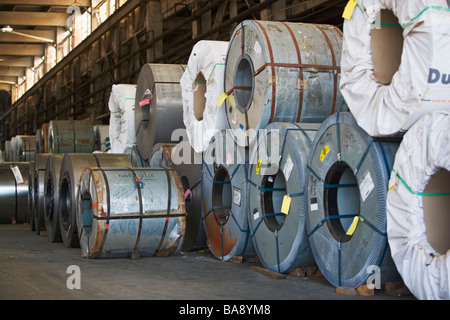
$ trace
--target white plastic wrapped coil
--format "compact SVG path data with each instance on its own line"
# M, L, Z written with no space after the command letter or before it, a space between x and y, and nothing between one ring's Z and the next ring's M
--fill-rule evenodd
M340 89L351 111L359 124L370 136L383 136L401 134L424 114L437 109L450 110L450 61L447 56L450 49L450 10L447 0L423 0L411 1L389 0L360 0L344 21L343 34L343 48L341 62L341 76Z
M438 111L427 114L412 126L404 136L397 152L390 180L390 186L387 198L387 233L393 259L405 284L418 299L450 299L450 279L449 275L450 267L450 239L448 231L449 219L448 210L450 199L450 131L450 112L442 112Z
M188 62L187 67L180 80L180 84L182 89L183 111L183 121L186 127L188 140L193 148L197 153L205 151L208 146L211 139L216 131L225 129L227 128L226 117L223 102L219 104L218 100L223 91L224 70L226 54L228 47L228 42L224 41L210 41L204 40L196 43L192 50Z
M120 84L116 85L113 85L109 101L110 119L109 133L111 148L111 153L125 153L127 149L130 149L136 145L135 129L134 114L135 99L136 85L132 84Z

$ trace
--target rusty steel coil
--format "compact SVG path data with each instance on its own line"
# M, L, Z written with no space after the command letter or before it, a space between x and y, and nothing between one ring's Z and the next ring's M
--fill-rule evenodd
M269 21L245 20L236 27L229 44L224 73L224 92L228 98L225 101L225 109L229 126L233 131L236 141L241 145L250 146L256 137L256 131L264 128L272 122L301 122L320 123L336 111L346 111L347 107L343 98L338 89L340 76L340 60L342 44L342 32L336 27L331 25Z

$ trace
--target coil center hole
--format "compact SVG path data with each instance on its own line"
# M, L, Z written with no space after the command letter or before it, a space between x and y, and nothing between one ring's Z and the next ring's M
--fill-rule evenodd
M346 234L353 221L353 217L358 215L360 210L360 193L356 177L350 167L344 162L337 162L330 168L325 178L325 184L329 186L324 189L324 205L325 217L329 218L326 223L332 236L338 241L345 242L349 241L352 236Z
M88 235L91 233L93 221L92 196L89 192L90 191L85 191L80 197L80 208L82 220L83 227L83 231Z
M72 203L71 192L70 184L66 176L62 177L59 197L59 209L61 214L60 216L61 222L65 230L67 231L70 225L70 211L72 207Z
M241 59L237 65L234 80L234 96L237 108L242 112L247 111L251 103L253 91L254 83L253 72L253 68L251 62L247 58Z
M215 217L219 225L225 225L229 218L231 210L232 200L232 190L230 177L228 171L221 165L217 170L214 176L212 195L212 203L213 207L215 207L214 211Z
M262 214L265 216L264 221L267 227L273 232L281 229L284 223L286 218L285 214L281 213L281 209L283 201L283 199L286 194L286 181L284 175L280 169L276 174L272 175L265 175L262 180L261 187L265 189L274 189L272 190L268 190L261 193Z

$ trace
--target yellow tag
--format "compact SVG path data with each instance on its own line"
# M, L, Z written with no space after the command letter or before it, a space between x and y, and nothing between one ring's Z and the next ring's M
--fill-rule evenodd
M329 152L330 151L330 147L328 145L324 147L321 152L320 157L321 162L323 162L323 161L325 157Z
M358 224L359 218L359 216L355 216L352 223L346 233L346 235L350 235L349 236L353 235L354 232Z
M354 10L354 9L358 3L356 0L349 0L346 6L342 15L343 18L347 20L349 20L351 17Z
M226 93L222 93L216 101L216 105L219 107L221 106L227 97L228 97Z
M285 195L283 199L281 210L281 212L287 215L288 215L291 202L291 197Z
M235 95L231 94L228 96L228 100L230 104L233 108L236 107L235 98L234 100L234 96Z
M260 159L258 159L256 167L256 174L259 175L260 167L262 163L262 160Z

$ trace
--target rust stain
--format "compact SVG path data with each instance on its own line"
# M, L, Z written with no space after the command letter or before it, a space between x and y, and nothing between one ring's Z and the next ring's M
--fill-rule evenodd
M90 190L90 194L94 194L94 192L97 196L97 206L96 210L97 212L97 216L106 217L106 213L104 212L102 202L103 204L103 185L101 179L101 175L99 171L91 171L92 181L94 182L95 190ZM104 238L106 235L106 220L97 220L96 226L97 232L92 246L90 252L90 257L95 258L99 257L101 254L101 249Z
M204 219L204 226L206 231L208 243L210 249L214 256L219 257L228 255L234 247L237 241L237 237L231 236L226 224L222 227L223 234L221 234L221 228L217 221L213 212ZM208 213L210 209L203 199L203 217ZM223 252L221 251L223 246Z

